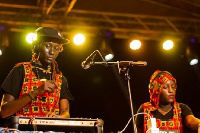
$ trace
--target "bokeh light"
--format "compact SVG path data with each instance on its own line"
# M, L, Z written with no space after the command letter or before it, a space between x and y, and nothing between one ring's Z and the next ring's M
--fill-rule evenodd
M163 45L163 49L168 50L172 49L174 45L173 41L169 40L168 40L164 42Z
M0 26L0 30L4 30L4 26Z
M2 54L2 50L0 48L0 57Z
M111 61L109 60L113 59L114 55L112 54L107 54L105 57L106 62L107 61Z
M85 36L83 34L79 33L80 34L76 34L73 39L73 41L75 45L80 45L84 43L85 41Z
M140 48L141 46L141 41L139 40L133 40L130 44L130 48L134 50L136 50Z
M198 63L198 59L194 59L190 61L190 65L196 65Z
M35 33L28 33L26 37L26 41L30 44L32 44L33 41L37 39L37 37Z

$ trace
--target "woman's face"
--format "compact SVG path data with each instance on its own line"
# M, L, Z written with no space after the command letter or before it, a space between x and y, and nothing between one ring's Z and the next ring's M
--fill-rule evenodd
M158 103L162 104L166 104L173 103L175 98L177 85L176 84L173 80L170 80L168 81L163 85L162 90L160 97L160 102Z
M39 59L42 63L49 64L50 64L56 59L59 54L61 45L57 43L51 42L44 42L40 44L39 51L40 56Z

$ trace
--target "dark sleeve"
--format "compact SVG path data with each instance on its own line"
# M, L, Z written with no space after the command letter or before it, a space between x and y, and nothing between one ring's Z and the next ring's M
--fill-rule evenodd
M189 107L188 105L181 103L180 102L181 113L182 111L181 115L182 119L183 124L182 122L183 126L183 129L184 133L195 133L197 132L187 127L184 121L185 117L189 115L193 115L192 111Z
M1 91L4 95L6 93L11 95L17 99L19 98L20 91L23 83L24 75L24 69L23 65L18 65L20 66L15 66L10 72L4 81L1 87Z
M182 118L186 119L184 118L189 115L193 115L192 110L190 109L188 105L181 103L180 102L180 106L182 113Z
M68 99L70 102L74 100L74 99L69 90L67 80L63 75L62 80L61 91L60 95L60 99Z
M142 114L138 114L139 113L143 112L143 106L141 105L138 110L137 112L137 116L136 115L135 121L137 128L143 129L144 123L144 115Z

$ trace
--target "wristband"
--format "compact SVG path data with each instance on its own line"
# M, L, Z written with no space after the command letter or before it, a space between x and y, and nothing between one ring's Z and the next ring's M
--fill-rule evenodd
M32 92L28 93L29 97L33 100L36 100L36 97L32 96L31 93Z

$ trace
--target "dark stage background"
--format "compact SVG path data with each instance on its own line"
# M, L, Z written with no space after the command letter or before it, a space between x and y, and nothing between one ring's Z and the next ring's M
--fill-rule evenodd
M100 65L95 65L86 70L81 68L81 62L85 60L85 58L98 48L99 42L94 36L93 38L87 38L87 42L82 46L74 46L73 43L65 46L64 50L57 59L60 69L68 80L71 93L75 97L75 101L71 105L71 117L94 118L99 118L104 120L104 129L105 133L110 132L116 132L123 129L131 116L130 110L128 102L128 97L126 93L126 83L118 73L117 66L107 67ZM182 40L182 42L175 44L173 50L169 51L164 51L161 46L161 42L155 41L145 41L139 51L134 51L130 50L128 40L118 39L112 39L110 46L113 50L115 54L115 58L111 61L147 61L147 66L143 67L139 66L130 67L131 87L134 111L135 114L140 105L144 102L149 101L148 85L151 74L157 69L166 70L172 73L178 82L177 97L177 101L188 104L193 111L194 115L200 118L200 83L199 85L200 76L199 65L193 66L189 66L184 54L185 47L187 40ZM0 74L0 83L2 84L7 75L14 65L19 62L30 61L31 57L31 48L24 40L25 35L21 33L10 33L9 35L10 45L4 52L2 56L0 56L0 67L1 65ZM190 45L197 45L196 49L199 54L199 42ZM95 61L101 61L97 54ZM130 130L130 125L127 130Z

